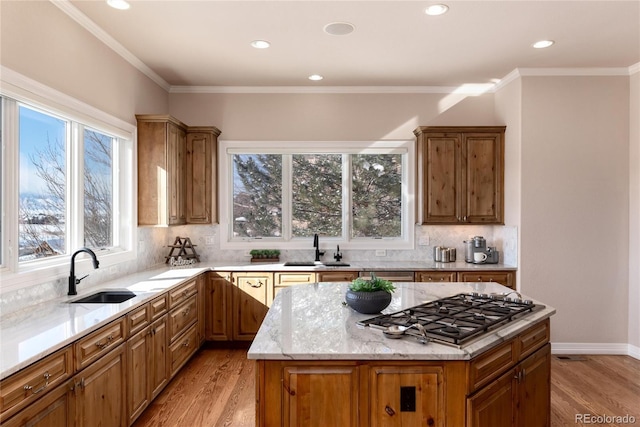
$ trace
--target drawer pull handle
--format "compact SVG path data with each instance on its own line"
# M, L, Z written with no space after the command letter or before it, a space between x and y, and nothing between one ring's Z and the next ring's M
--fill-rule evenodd
M429 281L433 281L433 279L430 275L428 278Z
M106 342L102 343L100 342L96 342L95 345L102 350L109 346L113 340L113 336L111 335L110 335L106 337Z
M189 345L189 339L188 339L184 342L183 342L182 346L184 347L188 347Z
M395 415L395 411L390 406L386 405L385 408L385 412L390 416L391 416Z
M187 316L189 313L190 309L188 306L186 309L182 311L183 316Z
M254 283L250 281L248 282L249 286L250 286L254 288L259 288L264 284L260 281L258 281L257 284L254 284Z
M182 294L185 298L188 294L188 290L185 289L182 293Z
M43 377L45 380L45 382L43 386L35 390L33 390L33 386L29 385L26 385L23 387L25 391L31 391L33 395L37 394L41 392L48 387L49 383L49 378L52 376L47 372L43 373Z

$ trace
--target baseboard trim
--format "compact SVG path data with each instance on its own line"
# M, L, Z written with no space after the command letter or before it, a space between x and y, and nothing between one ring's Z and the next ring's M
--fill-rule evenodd
M601 355L627 355L639 360L640 360L640 347L625 343L551 343L551 350L552 354L578 354Z

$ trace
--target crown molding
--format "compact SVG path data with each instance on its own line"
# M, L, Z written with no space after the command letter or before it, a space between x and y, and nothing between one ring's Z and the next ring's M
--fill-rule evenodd
M597 67L593 68L518 68L519 76L626 76L630 75L630 67Z
M322 93L345 94L446 94L455 93L477 95L492 91L494 84L466 84L459 86L317 86L313 87L303 86L171 86L169 93L193 93L226 94L231 93L262 94L273 94L277 93L290 94L317 94Z
M49 0L56 6L84 28L92 34L137 69L144 74L161 87L168 92L171 85L138 58L121 44L74 6L67 0Z

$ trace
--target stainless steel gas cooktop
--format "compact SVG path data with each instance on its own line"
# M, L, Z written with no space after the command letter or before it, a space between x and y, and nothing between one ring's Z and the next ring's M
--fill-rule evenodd
M414 337L423 343L433 340L442 343L460 347L505 323L544 307L520 298L508 298L513 293L504 295L500 294L461 294L429 302L393 313L381 315L357 322L361 325L381 329L387 338L401 338L408 335Z

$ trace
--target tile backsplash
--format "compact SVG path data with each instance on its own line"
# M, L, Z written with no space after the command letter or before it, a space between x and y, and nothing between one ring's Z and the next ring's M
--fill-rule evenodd
M203 262L220 261L234 263L243 263L249 260L244 250L220 250L218 225L189 225L169 227L138 227L138 258L119 264L113 268L92 270L89 276L77 286L80 293L83 287L89 287L159 265L163 264L169 252L167 245L172 244L177 236L190 238ZM417 225L415 229L415 250L387 250L385 257L377 257L374 250L342 250L344 261L351 262L377 260L384 261L433 261L433 246L456 247L458 260L464 260L464 240L477 235L485 237L488 246L495 246L500 253L500 263L517 266L518 231L516 227L506 226L483 226L479 225L467 226L421 226ZM0 312L2 316L15 312L29 306L64 296L67 291L67 277L41 283L37 283L14 291L0 292ZM313 250L310 243L310 250L282 250L281 261L308 259ZM330 252L328 248L325 260L331 260Z

